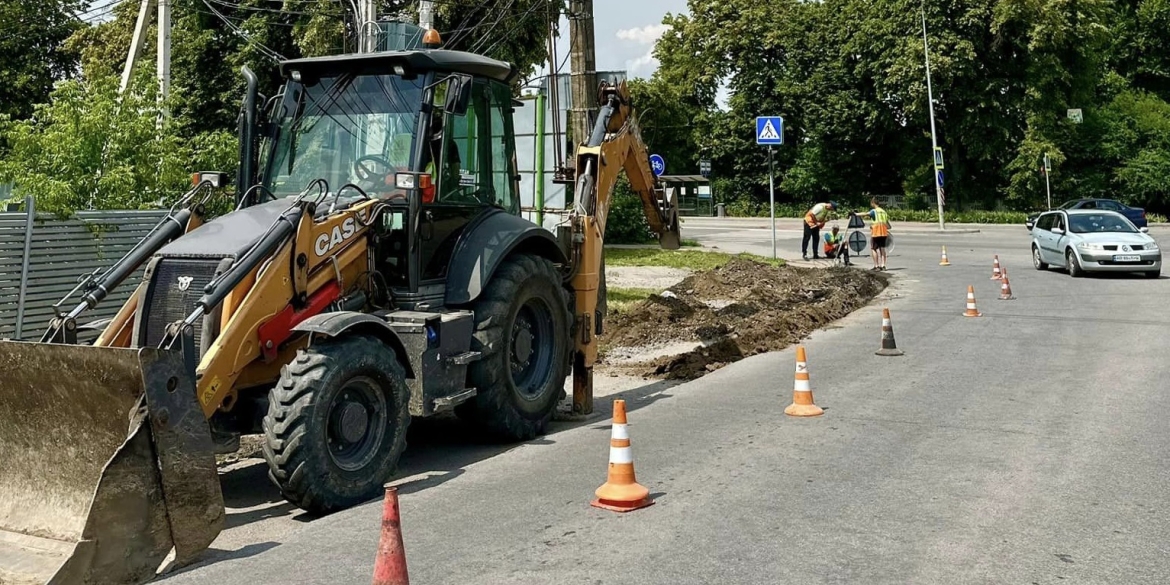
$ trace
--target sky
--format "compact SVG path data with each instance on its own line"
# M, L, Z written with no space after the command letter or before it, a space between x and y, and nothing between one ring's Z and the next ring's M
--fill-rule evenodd
M650 77L659 65L652 55L654 43L666 28L661 23L666 14L688 13L686 0L594 0L594 18L597 65L599 70L626 70L630 77ZM559 50L567 50L567 21L561 20L565 36L558 46Z

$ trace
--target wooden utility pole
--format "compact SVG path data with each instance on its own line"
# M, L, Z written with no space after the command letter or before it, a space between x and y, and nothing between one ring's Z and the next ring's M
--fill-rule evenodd
M590 113L597 108L597 91L595 43L592 0L570 0L568 16L570 28L571 101L570 120L569 120L572 144L576 145L588 141L592 129L589 123Z

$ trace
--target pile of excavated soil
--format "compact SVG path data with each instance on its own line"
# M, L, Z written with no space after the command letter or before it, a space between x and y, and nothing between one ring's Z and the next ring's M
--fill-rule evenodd
M738 258L721 267L694 274L659 295L655 295L608 320L605 334L601 340L605 355L622 355L623 368L643 376L671 379L694 379L725 365L756 354L784 349L814 331L862 306L884 289L888 282L884 275L846 268L812 269L773 266ZM691 342L693 350L663 357L650 350L642 363L630 358L641 348L677 346L681 342Z

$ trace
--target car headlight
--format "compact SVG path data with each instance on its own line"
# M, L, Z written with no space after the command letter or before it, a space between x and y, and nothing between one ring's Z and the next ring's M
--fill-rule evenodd
M1085 242L1081 242L1077 244L1077 247L1083 250L1090 250L1099 251L1104 249L1102 244Z
M1150 250L1159 250L1159 245L1154 241L1150 241L1145 245L1145 249Z

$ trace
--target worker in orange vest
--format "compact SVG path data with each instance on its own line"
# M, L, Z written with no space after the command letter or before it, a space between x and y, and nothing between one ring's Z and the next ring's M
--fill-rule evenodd
M889 214L880 206L876 198L870 198L871 210L865 214L871 221L871 240L872 256L874 264L872 271L886 271L887 248L890 232Z
M812 242L814 259L820 259L818 246L820 239L820 230L828 221L830 213L839 207L836 202L832 201L826 203L819 203L813 206L806 214L804 218L804 226L802 244L802 256L804 260L808 260L808 249L810 241Z

